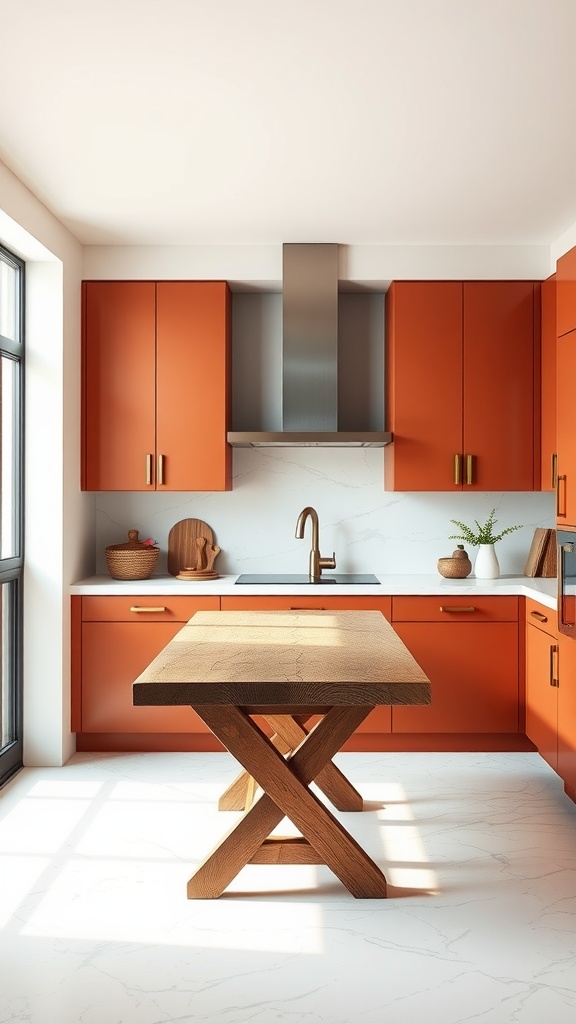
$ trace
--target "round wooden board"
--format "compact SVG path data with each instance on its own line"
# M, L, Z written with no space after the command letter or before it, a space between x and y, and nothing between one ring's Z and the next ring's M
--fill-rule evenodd
M198 519L190 518L179 521L171 528L168 538L168 555L167 566L169 574L176 576L182 569L197 566L197 558L198 550L196 542L198 537L205 537L207 546L214 544L214 533L208 524ZM203 568L206 563L206 556L203 555Z

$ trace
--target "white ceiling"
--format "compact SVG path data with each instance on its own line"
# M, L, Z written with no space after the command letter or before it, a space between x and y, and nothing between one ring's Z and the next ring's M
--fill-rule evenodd
M576 222L576 0L50 0L0 0L0 158L84 244L275 244L285 241L329 241L352 245L549 244Z

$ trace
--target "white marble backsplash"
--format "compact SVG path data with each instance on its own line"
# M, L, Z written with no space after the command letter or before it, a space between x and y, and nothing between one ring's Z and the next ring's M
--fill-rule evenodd
M505 537L496 547L502 574L522 574L536 526L554 527L554 498L552 493L530 492L423 492L397 493L384 490L383 449L260 448L234 450L234 490L221 493L207 492L165 493L101 492L96 495L96 532L94 572L106 573L105 545L124 542L129 528L139 529L142 540L151 535L162 548L157 572L165 572L169 529L181 519L195 517L209 523L222 550L217 566L221 573L260 572L307 572L311 525L307 522L304 540L295 539L296 517L305 506L313 505L319 514L321 554L328 555L335 551L339 572L410 573L436 572L436 558L451 554L457 542L448 538L459 531L449 521L454 518L469 523L485 520L492 508L496 506L498 529L522 523L523 528Z

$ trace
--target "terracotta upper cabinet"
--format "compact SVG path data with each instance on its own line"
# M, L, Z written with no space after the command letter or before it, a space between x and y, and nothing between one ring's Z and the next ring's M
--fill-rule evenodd
M541 388L541 490L552 491L556 488L557 456L557 433L556 420L557 398L556 367L557 338L556 331L557 291L556 276L552 275L541 284L541 355L540 366Z
M82 487L86 490L152 491L226 490L231 488L231 450L225 438L229 420L230 294L225 282L156 282L96 281L83 283L83 406Z
M539 283L500 282L394 282L387 293L386 380L386 428L394 433L394 443L385 449L386 487L395 490L532 490L540 476L539 453L535 444L535 351L539 338Z
M387 489L402 491L461 489L461 483L455 484L455 455L463 451L462 442L462 285L458 282L392 282L386 297L386 429L393 431L395 441L385 449L385 482Z
M567 525L576 525L576 450L574 424L576 404L576 330L557 338L557 487L556 510L558 526Z
M571 331L576 329L576 246L558 259L556 272L557 286L557 336L559 337Z

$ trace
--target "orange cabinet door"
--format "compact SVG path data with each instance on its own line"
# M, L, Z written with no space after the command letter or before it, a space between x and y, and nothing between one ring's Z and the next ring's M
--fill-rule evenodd
M465 478L465 489L482 490L533 490L535 483L534 411L535 399L535 343L539 338L539 323L535 321L535 290L540 286L524 281L491 282L464 282L463 319L463 369L464 391L463 452L466 465L471 465L471 483ZM537 473L539 483L540 466L538 457Z
M389 622L391 617L391 599L388 595L381 598L370 596L355 596L348 598L344 596L324 597L304 597L291 595L259 596L223 596L221 596L221 610L356 610L378 610ZM360 733L389 733L391 729L391 709L387 706L381 706L372 711L356 731Z
M556 638L529 623L526 627L526 734L536 746L540 754L555 771L558 766L558 688L557 684L558 660L557 654L558 648Z
M156 442L158 490L195 490L218 491L231 489L232 450L227 441L230 400L230 294L226 282L167 282L157 283L157 431Z
M558 259L556 272L557 284L557 336L559 337L571 331L576 330L576 246Z
M208 732L207 728L190 707L134 707L132 703L132 684L136 678L181 628L184 623L166 622L141 623L121 622L91 622L82 623L81 682L81 732L86 733L185 733Z
M155 450L155 282L105 281L83 282L82 485L85 490L153 490L152 461Z
M541 284L541 325L540 392L541 406L540 410L541 424L541 477L540 488L544 491L554 491L556 486L556 458L557 454L556 425L556 411L557 407L556 394L557 389L556 376L556 357L557 345L556 322L556 276L553 275Z
M559 676L558 699L558 772L564 782L567 794L576 802L576 645L573 639L560 635L559 640Z
M230 405L230 292L224 282L83 282L83 488L89 490L226 490L231 488L232 451L226 440Z
M574 425L574 418L576 406L576 330L558 338L557 345L557 507L557 525L576 526L576 449Z
M455 459L462 455L462 284L458 282L392 282L386 296L386 429L394 433L394 443L385 449L385 481L387 489L414 491L449 490L462 489L455 468Z
M531 490L540 478L539 417L535 416L536 346L539 341L539 285L532 282L393 282L386 296L386 425L394 433L394 443L385 449L385 487L395 490Z
M514 733L519 729L518 663L518 624L510 622L472 623L470 622L394 622L394 628L430 679L432 686L432 702L429 706L392 709L392 732L397 733Z

